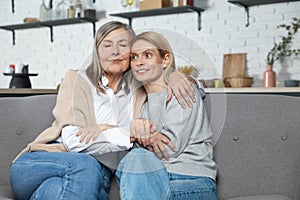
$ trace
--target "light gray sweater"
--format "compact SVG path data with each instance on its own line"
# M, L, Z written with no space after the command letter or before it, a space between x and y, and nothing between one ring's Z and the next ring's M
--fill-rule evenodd
M171 157L169 161L163 160L168 171L168 172L172 173L195 176L204 176L209 177L215 180L216 176L216 165L213 159L212 132L210 127L208 118L202 99L198 90L194 88L196 95L196 103L194 103L192 108L183 109L174 96L172 98L170 102L166 103L167 95L167 91L148 94L148 98L144 105L141 113L141 117L149 119L155 123L158 131L165 135L175 144L177 151L173 153L169 148L168 151Z

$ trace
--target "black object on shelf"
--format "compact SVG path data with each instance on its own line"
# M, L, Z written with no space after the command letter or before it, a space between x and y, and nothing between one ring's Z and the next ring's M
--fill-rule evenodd
M130 12L118 13L110 14L110 16L115 16L125 18L129 20L129 25L132 25L132 20L133 18L144 17L161 15L176 14L192 12L196 12L198 15L198 30L201 30L201 12L205 11L204 10L203 8L192 6L179 6L177 7L168 7L159 9L155 9L138 11Z
M95 24L97 21L96 19L92 18L70 18L66 19L52 20L46 21L42 21L31 23L27 23L11 25L0 26L0 29L9 30L7 31L12 31L13 37L13 45L15 45L15 30L26 29L37 28L44 27L48 27L50 28L50 32L51 42L53 42L53 26L67 25L70 24L88 23L92 23L93 25L93 33L95 37L95 35L96 29Z
M36 76L39 74L35 73L6 73L2 73L6 76L12 76L12 78L9 85L9 88L31 88L31 83L29 77L30 76Z
M287 2L300 1L300 0L228 0L229 3L232 3L237 5L240 6L244 7L246 12L246 22L245 26L248 27L250 23L249 22L249 7L259 5L271 4L276 3L282 3Z
M249 7L251 6L267 4L278 3L288 2L295 1L300 1L298 0L228 0L228 2L240 5L245 7Z
M12 13L14 13L14 0L12 0Z

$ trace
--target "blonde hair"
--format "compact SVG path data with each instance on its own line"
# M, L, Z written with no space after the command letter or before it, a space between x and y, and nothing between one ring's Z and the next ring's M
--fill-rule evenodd
M169 54L169 59L170 61L166 68L164 70L164 75L163 73L164 79L164 80L167 84L169 81L169 77L171 73L175 70L175 64L174 55L171 47L168 41L165 37L160 34L156 32L148 31L149 32L144 32L136 36L133 42L132 43L131 47L135 42L139 40L143 40L148 42L154 45L157 49L161 58L164 59L166 54Z
M98 30L94 41L93 54L93 59L91 64L90 64L86 70L86 73L88 77L92 84L96 87L99 92L105 93L103 88L103 84L101 78L103 74L103 71L98 54L98 48L103 40L107 35L113 31L120 29L125 29L123 30L129 31L128 32L130 36L130 41L128 42L132 43L131 42L135 36L135 33L131 27L127 24L122 23L117 21L111 21L101 26ZM125 78L122 78L118 87L117 91L119 91L121 88L122 83L124 83ZM127 88L129 88L128 84L125 80L125 90L130 90ZM129 71L129 67L128 65L128 69Z

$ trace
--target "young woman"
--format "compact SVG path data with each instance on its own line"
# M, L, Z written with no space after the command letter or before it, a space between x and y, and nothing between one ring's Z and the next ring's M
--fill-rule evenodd
M168 101L168 76L174 69L174 60L171 48L166 39L160 34L153 32L145 32L137 36L131 47L131 67L134 78L143 83L147 95L147 99L144 104L139 119L132 120L132 125L138 130L139 125L143 123L146 119L156 127L151 136L150 143L147 148L154 151L157 155L143 148L136 148L132 150L121 160L116 174L120 182L121 199L158 199L163 200L167 199L194 200L217 200L217 196L215 180L216 174L216 165L213 159L212 132L210 128L208 118L199 91L196 89L196 103L190 108L184 109L177 103L175 97ZM167 136L174 145L169 147L160 142L162 136ZM169 151L170 158L163 156L164 151Z
M108 192L113 166L117 164L119 155L113 156L109 153L128 149L130 144L129 135L125 136L123 126L134 116L132 107L134 103L137 109L135 113L139 112L140 103L133 98L131 92L134 88L131 77L128 71L130 59L130 45L135 33L128 25L113 21L105 24L99 29L96 35L93 52L93 61L87 69L78 71L72 70L68 71L60 87L56 105L53 111L55 119L51 127L45 130L21 152L13 164L11 170L11 183L13 191L17 199L90 199L108 199ZM174 73L182 82L184 93L190 87L180 75ZM173 83L178 82L175 77ZM113 134L113 138L108 137ZM118 140L119 137L124 139Z

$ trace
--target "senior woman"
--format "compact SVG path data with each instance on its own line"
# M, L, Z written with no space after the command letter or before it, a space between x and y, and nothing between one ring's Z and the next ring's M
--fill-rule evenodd
M119 157L109 154L130 148L129 136L125 134L127 120L131 119L139 113L139 109L142 104L137 98L133 98L132 92L135 88L132 81L131 75L128 71L130 59L130 44L135 34L131 27L123 23L112 21L101 26L97 32L94 44L93 55L93 63L85 70L69 70L61 84L53 114L55 119L52 125L41 133L20 153L12 164L11 173L11 183L13 191L17 199L90 199L108 199L108 191L110 184L110 178L114 168L110 166L111 160ZM184 76L174 72L174 77L170 81L173 85L173 92L182 93L184 97L178 97L179 102L183 102L183 98L189 101L189 96L193 97L193 90L190 90L191 85ZM133 113L133 103L137 108ZM120 105L118 109L114 107ZM116 163L119 161L111 161Z

